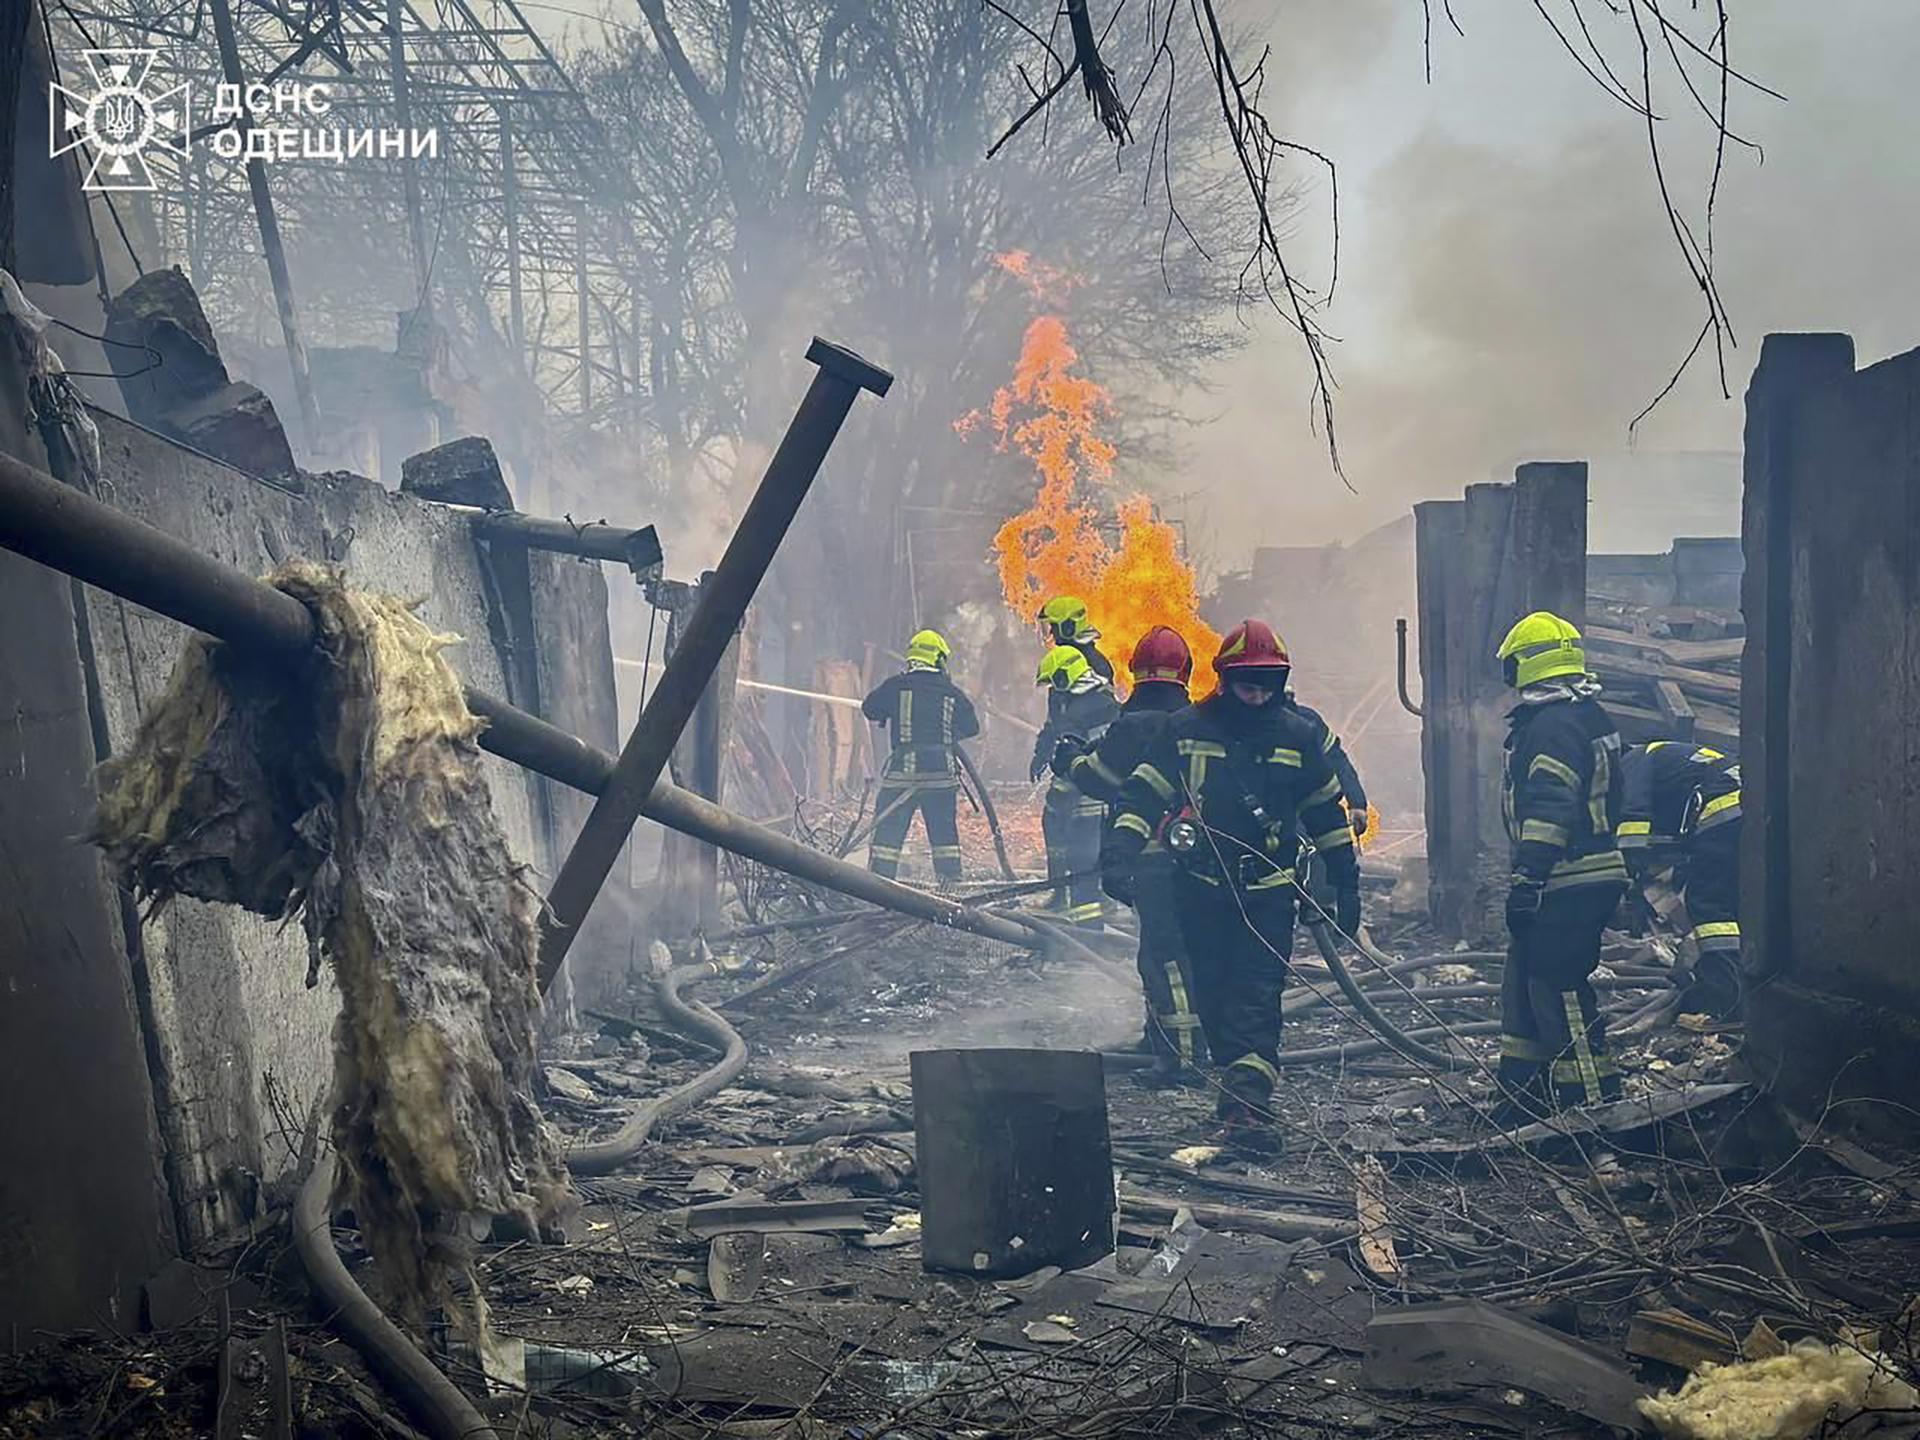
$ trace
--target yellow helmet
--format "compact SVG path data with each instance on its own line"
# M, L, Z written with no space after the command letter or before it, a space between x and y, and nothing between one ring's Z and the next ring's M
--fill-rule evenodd
M1084 600L1073 596L1058 596L1046 602L1038 613L1037 619L1049 625L1060 640L1069 641L1088 628L1088 608Z
M952 652L949 643L941 634L931 629L923 629L911 637L905 650L908 662L924 664L936 668L944 668Z
M1579 630L1570 622L1550 612L1535 611L1513 624L1497 651L1507 684L1517 690L1556 677L1583 675L1587 669Z
M1059 645L1048 651L1039 664L1036 675L1036 684L1064 690L1070 689L1091 671L1092 667L1084 653L1073 645Z

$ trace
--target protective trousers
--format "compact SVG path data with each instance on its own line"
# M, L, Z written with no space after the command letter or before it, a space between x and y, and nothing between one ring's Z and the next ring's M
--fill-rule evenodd
M1502 1053L1497 1072L1507 1100L1532 1113L1621 1098L1621 1080L1607 1050L1605 1019L1600 1015L1590 977L1599 962L1602 932L1618 906L1625 887L1613 884L1588 884L1547 892L1531 925L1510 939L1501 997Z
M1140 932L1137 965L1148 1009L1147 1037L1150 1052L1168 1067L1204 1064L1207 1047L1193 999L1196 994L1181 928L1172 858L1152 851L1136 863L1134 905Z
M1683 896L1698 951L1692 984L1684 1007L1728 1019L1739 1014L1742 999L1741 936L1738 920L1740 820L1735 820L1697 831L1689 840L1686 879Z
M1216 1109L1228 1118L1237 1102L1264 1112L1277 1080L1281 1032L1281 1000L1287 979L1296 910L1292 890L1241 891L1183 872L1175 879L1175 897L1193 982L1192 996L1214 1063L1223 1068L1223 1090Z
M1099 801L1091 801L1063 782L1056 781L1047 794L1042 813L1042 831L1047 854L1048 878L1054 883L1053 904L1071 923L1092 928L1104 928L1104 911L1100 881L1100 854L1105 808Z
M950 782L945 784L883 780L875 797L876 819L871 842L869 864L874 873L896 879L915 812L923 814L936 876L943 881L960 881L962 869L956 810L957 786Z

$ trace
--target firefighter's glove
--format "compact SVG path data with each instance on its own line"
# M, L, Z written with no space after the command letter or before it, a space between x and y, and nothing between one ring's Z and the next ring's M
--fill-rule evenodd
M1135 904L1135 891L1134 878L1129 867L1122 865L1110 865L1103 868L1101 886L1104 893L1118 903L1130 907Z
M1515 881L1511 887L1506 901L1505 916L1510 933L1517 936L1526 932L1537 918L1541 906L1542 894L1542 883L1537 881Z
M1361 895L1358 889L1340 889L1334 893L1334 906L1336 926L1347 937L1357 937L1360 928L1362 917Z
M1085 752L1087 748L1085 742L1077 737L1067 736L1057 741L1052 752L1051 767L1055 775L1066 776L1073 761Z
M1363 838L1367 833L1369 826L1368 812L1363 808L1351 810L1349 814L1349 823L1356 839Z

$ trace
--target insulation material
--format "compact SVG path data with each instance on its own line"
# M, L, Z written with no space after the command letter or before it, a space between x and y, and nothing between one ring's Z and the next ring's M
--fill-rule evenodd
M1899 1379L1886 1356L1804 1340L1786 1353L1772 1358L1736 1364L1704 1363L1680 1390L1639 1401L1639 1408L1663 1435L1682 1440L1806 1440L1830 1418L1841 1422L1867 1409L1908 1409L1920 1402L1913 1387Z
M337 1024L333 1130L349 1198L371 1250L402 1304L414 1312L439 1293L428 1242L461 1216L512 1217L529 1229L552 1219L567 1192L557 1144L534 1103L537 905L494 817L476 739L480 728L442 651L457 638L432 632L403 602L347 590L334 572L296 561L268 579L312 610L320 642L309 665L263 662L201 637L191 640L131 749L101 767L96 837L138 895L159 905L177 895L237 904L272 919L300 915L313 959L331 962L343 1004Z

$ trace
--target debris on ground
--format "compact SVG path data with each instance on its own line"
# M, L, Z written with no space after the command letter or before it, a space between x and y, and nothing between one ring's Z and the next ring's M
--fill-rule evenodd
M1732 1364L1704 1363L1678 1392L1641 1400L1639 1409L1667 1436L1680 1440L1804 1440L1830 1421L1846 1421L1865 1411L1912 1411L1920 1406L1920 1393L1899 1377L1888 1357L1853 1347L1822 1345L1808 1340L1775 1358Z

